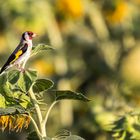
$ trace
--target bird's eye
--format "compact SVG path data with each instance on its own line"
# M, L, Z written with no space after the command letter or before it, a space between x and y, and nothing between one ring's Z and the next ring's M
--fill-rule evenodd
M32 32L28 32L28 35L31 36L34 34Z

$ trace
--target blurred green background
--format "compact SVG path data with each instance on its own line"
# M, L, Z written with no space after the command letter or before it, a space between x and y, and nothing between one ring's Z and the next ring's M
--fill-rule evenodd
M69 89L84 93L87 96L93 101L86 103L75 101L64 101L57 105L51 113L47 127L47 130L50 136L54 136L58 130L65 129L72 131L72 133L79 135L87 140L114 140L111 130L113 129L111 125L118 118L132 112L139 111L140 101L140 9L140 0L35 0L0 0L0 66L2 66L12 51L17 45L23 32L30 30L38 34L38 37L34 39L33 44L43 43L48 44L54 47L56 51L50 51L42 53L36 57L32 58L28 61L27 67L37 69L40 77L46 77L53 80L57 89ZM1 133L1 140L25 140L28 131L24 130L20 133ZM126 127L122 130L131 134L125 140L129 140L131 136L136 135L135 130L140 131L140 125L132 129L134 124L140 123L128 119ZM140 139L140 133L136 134ZM28 129L31 130L32 126ZM122 125L125 122L121 122Z

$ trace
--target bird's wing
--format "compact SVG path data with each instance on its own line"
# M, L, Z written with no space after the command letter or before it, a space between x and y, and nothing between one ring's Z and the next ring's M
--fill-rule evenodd
M19 50L15 49L14 51L10 56L7 61L1 69L0 73L1 73L11 64L12 64L21 56L27 51L28 45L26 42L22 47L21 46Z
M28 45L26 42L23 47L22 47L14 53L15 52L13 52L7 61L9 64L12 64L21 56L27 51ZM8 62L8 60L9 60L9 61Z
M18 58L26 52L28 45L29 44L25 43L24 46L23 46L18 50L13 52L8 59L6 63L9 65L9 64L13 64Z
M12 55L14 52L14 54L18 52L20 49L24 47L26 43L25 42L21 40L21 41L14 51L13 51Z

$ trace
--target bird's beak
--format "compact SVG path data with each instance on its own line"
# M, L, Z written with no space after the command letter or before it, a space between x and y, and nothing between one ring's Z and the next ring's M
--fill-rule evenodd
M34 33L32 36L33 38L37 36L38 35Z

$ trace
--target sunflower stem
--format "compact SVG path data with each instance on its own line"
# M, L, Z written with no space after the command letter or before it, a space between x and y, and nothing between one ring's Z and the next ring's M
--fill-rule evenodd
M35 121L31 115L29 115L30 118L34 126L37 133L40 138L41 136L41 134L39 129Z
M46 125L50 112L54 106L58 101L54 101L49 108L47 112L43 121L42 120L43 124L45 124Z
M38 123L39 127L36 125L34 124L36 124L34 120L34 118L32 121L35 127L35 128L37 131L36 131L38 135L40 139L40 140L44 140L47 139L46 128L44 124L42 122L43 118L42 120L42 114L39 106L36 98L34 92L33 94L32 85L29 91L29 95L31 99L35 109L36 110L37 118ZM39 130L40 133L37 132ZM37 126L38 129L36 129Z

